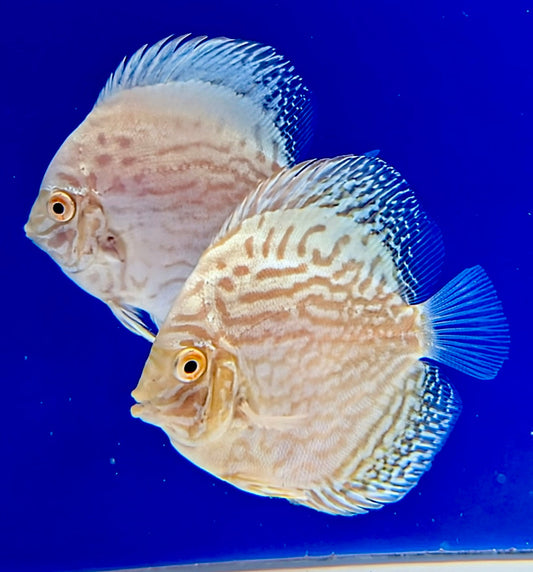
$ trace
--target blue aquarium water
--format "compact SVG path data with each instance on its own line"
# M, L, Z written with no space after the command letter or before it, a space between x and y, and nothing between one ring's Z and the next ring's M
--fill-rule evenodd
M1 22L3 90L0 111L3 138L0 173L5 200L2 278L4 299L1 451L0 570L56 571L311 555L533 548L533 376L531 372L533 191L533 2L419 2L379 1L278 2L166 1L20 2L11 3ZM402 501L361 517L334 517L278 500L246 494L206 473L177 454L162 431L130 417L131 396L151 346L122 327L105 306L66 278L52 260L25 238L23 229L46 167L62 141L87 115L106 80L123 56L173 33L244 38L272 45L291 60L312 91L316 111L315 136L306 156L325 157L380 149L380 156L403 174L442 231L447 252L440 285L465 268L480 263L490 275L500 295L511 330L510 358L494 381L480 381L451 370L447 374L461 395L464 408L455 428L427 475Z

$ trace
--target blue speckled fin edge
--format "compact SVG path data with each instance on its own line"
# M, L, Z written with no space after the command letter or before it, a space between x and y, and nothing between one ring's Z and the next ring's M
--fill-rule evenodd
M417 370L418 375L423 377L420 409L412 408L408 422L400 431L386 451L382 451L383 439L371 456L364 461L351 478L338 482L330 481L318 488L308 491L307 498L295 502L323 512L348 516L365 513L370 510L380 508L385 504L398 501L416 485L421 477L431 466L432 460L443 445L454 426L461 409L461 399L451 385L442 375L437 367L420 361Z
M304 162L289 169L284 169L263 183L241 203L222 226L213 243L238 226L243 219L268 211L279 211L316 206L334 209L337 214L351 217L356 224L366 224L370 233L378 234L390 252L397 270L400 293L408 303L413 304L426 300L434 291L434 285L441 269L444 250L441 234L438 228L422 210L413 192L400 174L382 160L372 156L348 156Z
M229 88L240 97L247 97L262 110L279 133L284 144L289 165L293 163L301 154L310 139L312 131L312 109L309 92L292 65L272 47L251 42L229 39L223 37L208 39L204 36L192 38L187 35L174 38L169 36L150 47L144 46L128 59L124 59L108 80L97 100L96 105L100 105L119 91L137 87L178 82L196 81Z
M423 307L427 322L429 342L427 357L450 366L479 379L491 379L495 377L508 355L509 347L509 331L502 307L492 283L483 269L479 265L463 271L426 302Z

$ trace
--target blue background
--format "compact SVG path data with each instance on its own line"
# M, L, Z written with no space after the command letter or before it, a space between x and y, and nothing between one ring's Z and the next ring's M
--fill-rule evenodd
M1 400L0 561L1 570L70 570L242 558L441 549L533 548L533 396L531 367L533 202L533 2L441 1L303 2L150 1L36 2L18 1L4 5L0 20L2 76L0 177L4 200L1 247L3 300ZM22 229L48 163L63 140L88 114L102 85L121 59L144 44L185 32L243 38L268 43L291 59L315 95L317 132L307 156L330 156L376 149L405 176L443 232L447 251L442 284L468 265L483 264L499 291L512 332L511 357L495 381L481 382L452 371L449 376L462 396L464 409L455 429L430 471L403 501L363 517L334 517L240 492L188 463L171 448L163 432L130 417L131 389L136 385L150 345L121 327L106 307L67 279L50 259L25 238Z

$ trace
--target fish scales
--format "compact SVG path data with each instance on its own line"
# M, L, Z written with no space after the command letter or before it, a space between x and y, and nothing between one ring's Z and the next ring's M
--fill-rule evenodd
M146 314L159 327L189 273L233 207L261 181L293 161L310 136L310 105L308 92L288 62L268 46L222 38L181 38L164 40L149 48L142 48L109 79L91 113L61 146L46 172L26 228L27 235L54 258L64 271L84 289L105 302L126 327L152 341L155 334Z
M168 310L168 295L165 290L177 291L196 262L197 242L208 243L212 235L212 231L206 221L212 211L224 212L259 181L277 168L272 163L256 162L256 144L245 145L236 140L236 133L217 133L221 141L228 141L224 147L211 145L213 131L219 131L214 121L190 120L190 110L183 109L178 131L167 119L170 102L153 109L151 99L145 112L151 119L149 129L138 138L146 149L157 149L161 141L168 142L178 139L182 144L172 152L166 146L148 156L142 147L132 146L125 148L108 137L110 148L98 143L100 122L107 129L123 133L130 139L135 139L136 116L143 126L147 121L139 109L140 105L131 107L126 99L97 112L85 123L79 137L75 132L71 140L72 147L90 149L98 146L120 165L123 156L137 158L129 169L113 169L113 163L108 163L107 177L101 173L101 165L91 163L88 157L84 164L85 179L79 182L84 189L98 173L98 185L102 192L111 191L106 203L108 227L129 244L127 254L134 252L136 256L127 256L119 281L107 281L105 292L119 292L122 298L131 300L134 306L142 306L161 323ZM51 170L42 184L47 186L49 178L56 182L62 175ZM180 233L177 241L175 211L180 210ZM161 266L173 270L162 275L156 270ZM133 297L145 299L149 305L138 303ZM123 195L127 189L128 201L124 204ZM250 168L253 162L264 169ZM176 154L179 150L180 162L176 165ZM161 252L157 258L152 255L155 251ZM169 186L169 175L173 180ZM95 276L89 281L94 284Z
M408 303L423 297L441 259L442 247L439 235L416 202L404 179L376 157L350 157L304 163L273 176L241 203L220 230L186 282L155 341L138 386L132 394L137 402L131 414L165 429L176 449L201 467L247 491L268 496L278 496L331 514L357 514L398 500L417 483L450 432L460 410L460 398L435 365L421 359L438 360L481 378L493 377L506 357L508 338L506 322L490 282L480 267L466 270L426 301Z
M322 233L308 233L307 229L325 217L323 209L307 209L293 213L290 237L286 229L280 228L276 216L266 213L257 219L245 221L233 237L212 248L197 268L198 275L202 275L203 264L209 267L208 275L202 278L213 294L213 300L203 299L202 303L216 309L216 322L209 322L219 327L211 335L241 348L241 367L247 370L247 378L258 380L256 385L247 386L245 400L259 417L302 416L302 420L278 430L290 436L290 443L284 451L275 444L283 439L269 428L258 427L241 434L235 445L216 443L202 451L210 467L217 466L216 458L225 460L216 470L229 480L235 480L233 473L252 475L251 464L260 450L263 457L262 472L273 466L279 477L279 487L287 479L305 488L311 475L316 479L329 474L354 450L381 437L383 428L375 438L370 430L383 416L382 407L375 407L376 402L384 407L397 383L404 392L402 373L410 364L402 353L398 359L395 340L403 336L401 348L411 345L413 357L420 352L421 342L409 333L416 312L415 308L394 320L387 308L396 304L406 306L396 292L392 264L381 277L375 272L361 293L359 286L367 281L374 269L374 258L386 255L377 238L343 234L334 240ZM219 285L247 256L246 238L257 236L258 226L270 239L272 248L264 250L257 239L253 245L253 256L248 259L248 271L238 287L229 291ZM366 258L360 261L359 272L353 271L337 283L331 282L329 276L343 267L342 247L350 258L350 252L359 252L357 240L366 242ZM348 375L339 375L345 369L341 355L349 356L350 361L360 365L365 383L353 385L353 371ZM352 425L357 417L361 440L349 439L345 430ZM302 384L284 384L291 373L299 370ZM308 268L305 276L299 271L290 276L291 267L301 269L302 264ZM319 346L321 351L314 360L308 349ZM320 383L325 369L332 377L328 383ZM280 258L278 247L283 244L288 257ZM337 412L344 405L346 418L338 418ZM276 365L272 365L272 346L276 352ZM368 246L372 240L376 243L377 253ZM215 270L221 261L225 261L223 270ZM383 347L386 339L391 341L388 351ZM346 228L351 227L351 220L345 219ZM394 370L399 373L397 378L390 376ZM373 299L376 292L380 292L380 299ZM254 283L253 293L246 287ZM271 343L263 343L268 334Z

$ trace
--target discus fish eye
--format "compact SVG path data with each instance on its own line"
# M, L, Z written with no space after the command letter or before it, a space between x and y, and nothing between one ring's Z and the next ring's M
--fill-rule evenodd
M48 212L51 217L52 218L59 222L68 222L73 218L76 211L76 204L74 200L70 195L63 191L54 191L51 195L48 201Z
M178 380L187 383L193 382L200 378L205 371L207 366L207 356L197 348L191 347L183 349L179 352L175 363L175 375Z

